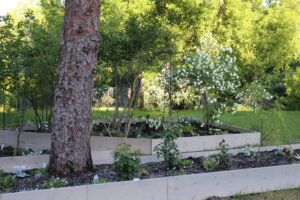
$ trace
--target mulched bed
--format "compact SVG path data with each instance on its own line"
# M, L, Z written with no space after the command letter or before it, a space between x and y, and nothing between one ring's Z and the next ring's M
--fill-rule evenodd
M0 149L0 157L4 157L13 156L14 154L14 148L11 146L7 146L2 149Z
M210 133L202 126L200 121L193 120L189 120L189 122L192 128L192 132L191 134L190 130L184 133L183 133L182 137L203 136L214 134L214 135L219 134L224 134L228 133L231 134L235 134L249 132L248 130L240 129L241 128L236 128L224 125L213 125L210 129L215 130ZM155 127L151 127L144 121L140 121L136 122L132 122L130 130L128 137L131 138L160 138L161 136L162 129L161 127L157 129ZM93 135L110 136L107 130L110 126L109 123L99 123L93 125ZM121 124L120 128L119 126L120 131L112 130L110 130L112 136L117 137L123 137L122 132L124 131L125 125L126 124ZM183 122L177 122L180 124L186 124Z
M272 151L268 151L257 153L257 157L250 157L244 153L240 153L231 157L230 166L226 168L213 170L216 171L231 170L240 169L261 167L283 165L292 164L295 160L288 157L281 153L277 149ZM144 179L161 177L199 173L206 173L202 163L203 157L197 158L186 158L193 161L193 165L189 167L185 168L175 169L167 169L164 162L142 164L143 174L139 179ZM95 166L94 171L87 173L75 173L69 176L59 178L64 179L69 183L66 185L71 186L89 184L93 183L93 176L98 175L100 179L105 180L105 182L111 182L120 181L119 175L114 169L114 164L107 164ZM10 192L14 192L26 190L35 190L46 181L56 178L48 174L43 175L39 177L34 176L33 170L27 171L30 176L23 178L17 178L17 182L14 188L11 189ZM300 154L300 149L294 151L295 156Z
M35 155L39 154L37 155L48 154L49 152L49 150L34 151L35 150L29 149L18 149L16 152L16 149L14 147L10 146L5 146L4 148L0 148L0 157L7 157L16 156L31 155Z

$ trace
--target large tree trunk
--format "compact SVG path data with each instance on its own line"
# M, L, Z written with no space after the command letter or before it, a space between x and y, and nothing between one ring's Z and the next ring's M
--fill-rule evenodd
M100 4L99 0L65 0L65 12L62 43L61 42L60 64L58 74L58 79L55 93L53 115L51 151L49 169L52 174L64 175L74 172L84 172L92 169L93 165L92 162L90 146L90 134L92 130L92 122L91 113L93 93L93 71L95 68L97 60L97 51L99 40L99 26Z

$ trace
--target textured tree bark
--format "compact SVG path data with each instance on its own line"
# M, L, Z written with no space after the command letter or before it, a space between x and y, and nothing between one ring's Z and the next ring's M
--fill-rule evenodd
M100 4L99 0L65 0L65 13L62 37L60 57L60 63L56 88L54 98L54 105L52 123L52 130L51 153L50 157L49 170L52 174L65 175L74 172L84 172L93 169L90 146L90 135L92 128L92 122L91 113L93 93L93 71L95 68L97 60L97 52L99 40L99 26Z

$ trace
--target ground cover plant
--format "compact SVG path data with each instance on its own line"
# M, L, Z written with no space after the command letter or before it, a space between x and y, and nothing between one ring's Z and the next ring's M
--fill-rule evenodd
M14 185L15 187L16 181L15 176L6 174L0 169L0 194L6 192L8 192Z
M124 144L118 147L115 153L114 159L115 159L114 165L115 163L115 169L118 173L122 180L131 180L136 177L138 177L141 171L141 163L138 152L131 152L130 147L130 145Z

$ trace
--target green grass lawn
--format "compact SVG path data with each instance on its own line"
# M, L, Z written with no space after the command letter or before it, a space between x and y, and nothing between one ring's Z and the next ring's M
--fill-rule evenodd
M264 193L258 194L249 195L241 196L237 196L229 198L225 198L222 200L300 200L300 189L294 189L292 190L287 190L271 192Z
M263 141L262 141L264 145L272 145L285 144L300 143L300 112L292 111L265 111L257 113L252 111L240 111L234 114L226 113L222 116L221 121L225 124L248 129L252 130L261 131L261 127L263 127ZM197 118L201 118L202 114L200 111L194 110L184 110L180 111L175 111L173 115L175 116L181 116ZM135 110L135 117L151 116L155 117L164 115L167 116L167 113L157 111ZM102 110L94 110L93 115L93 119L99 119L111 116L112 112L111 110L106 111Z
M226 113L222 116L221 121L225 124L248 129L260 131L263 126L263 145L274 145L283 144L300 143L300 112L292 111L282 111L278 112L270 111L265 111L257 113L252 111L240 111L234 114ZM109 118L113 113L113 109L93 109L93 119L102 119ZM183 110L179 111L174 111L174 117L180 116L196 118L201 118L202 115L200 111L194 110ZM139 109L135 111L134 116L138 118L139 117L151 116L154 117L163 116L163 115L167 116L167 114L159 111L150 111ZM18 121L16 112L10 112L6 114L6 127L15 127ZM27 110L25 114L25 119L28 121L34 121L34 114L31 110ZM2 113L0 111L0 127L3 127Z

